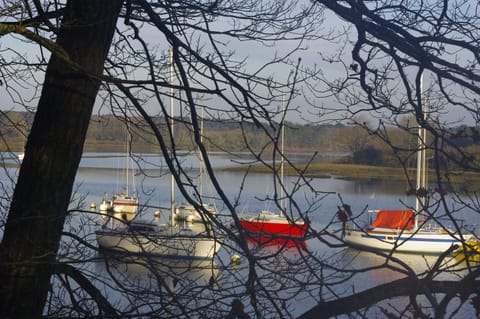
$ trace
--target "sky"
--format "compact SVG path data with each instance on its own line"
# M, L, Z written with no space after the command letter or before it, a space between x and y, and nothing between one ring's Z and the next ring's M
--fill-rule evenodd
M305 42L303 45L305 49L297 52L290 57L293 62L301 58L303 67L317 67L330 79L345 76L344 71L338 64L324 62L319 54L328 55L339 49L333 43L318 39L312 42ZM257 70L275 56L284 54L297 45L296 41L284 42L273 47L266 47L250 42L241 42L230 39L228 48L235 51L238 59L248 59L247 67L250 71ZM309 120L323 120L327 115L321 118L311 114L319 113L306 104L304 98L300 97L292 101L291 108L299 108L301 112L290 111L287 120L292 122L303 123ZM7 56L4 50L9 48L33 57L39 54L36 48L19 39L4 35L0 40L1 55ZM267 74L272 74L276 79L285 80L292 69L284 64L265 69ZM13 105L6 91L6 82L0 88L0 109L5 110L20 110L18 106ZM459 121L474 125L472 117L468 117L457 110L453 111L443 115L451 121ZM15 85L19 95L13 95L14 99L22 99L29 101L32 95L40 93L30 89L25 89L19 85ZM333 26L344 28L346 24L330 13L327 22L323 25L324 31ZM308 98L313 100L320 105L342 108L333 98L314 98L310 94ZM164 40L159 38L157 33L150 35L147 29L146 36L152 46L154 42ZM345 57L345 65L351 63L351 56L347 53ZM38 81L43 83L42 74L38 74ZM0 77L9 70L4 68L0 73ZM35 108L35 101L30 101L30 105ZM339 116L336 114L332 119ZM9 81L8 85L13 85ZM279 106L274 104L274 108ZM157 107L152 104L152 108Z
M236 60L249 59L246 65L249 71L257 70L270 61L275 55L282 55L294 48L298 43L295 41L283 42L279 45L272 47L267 47L250 42L243 42L232 39L228 39L228 49L235 51ZM3 110L22 110L21 106L17 105L13 102L6 89L7 86L14 85L18 95L14 94L12 99L17 100L29 101L30 106L34 109L36 105L36 101L31 101L33 94L40 94L30 88L23 87L6 78L7 85L0 86L0 108ZM23 54L32 61L40 54L37 47L29 44L23 41L18 37L4 36L0 38L0 47L1 53L5 58L8 57L8 49L12 49ZM309 48L291 56L291 60L295 63L297 59L301 57L303 65L312 65L318 63L317 46L326 47L317 43L304 44ZM263 73L273 76L281 81L285 80L291 71L291 67L284 65L272 67L264 69ZM146 33L143 29L142 31L150 45L164 45L164 39L158 36L158 32L150 34L147 29ZM302 114L309 114L308 107L303 99L297 98L291 105L292 108L300 107L303 110ZM299 112L289 112L288 120L294 122L304 122L304 120ZM327 64L322 67L326 72L333 74L336 69L332 66ZM43 74L37 73L37 82L43 83ZM122 27L123 22L119 20L119 26ZM274 102L273 108L279 107ZM0 74L5 72L8 70L4 69ZM106 109L102 107L102 112Z

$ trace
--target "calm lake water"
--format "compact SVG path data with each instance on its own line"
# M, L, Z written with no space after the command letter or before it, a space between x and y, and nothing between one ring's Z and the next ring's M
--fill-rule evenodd
M304 187L305 182L293 177L285 177L285 183L289 189L294 191L293 197L302 212L307 211L314 228L320 231L335 218L335 214L342 202L350 205L354 214L377 208L393 209L414 205L414 198L405 196L407 184L389 181L357 182L331 178L314 178L308 180L309 187ZM237 211L243 213L253 213L263 209L275 209L274 204L270 199L274 192L272 174L258 174L221 170L227 167L249 163L249 159L240 157L235 159L222 154L215 154L211 159L219 183L223 191L230 200L237 203ZM75 198L80 198L86 211L93 202L98 207L105 193L111 194L126 186L125 173L126 160L122 154L110 153L87 153L82 160L76 179ZM142 218L153 218L153 212L159 208L162 212L162 219L167 218L170 201L170 176L161 157L146 154L130 165L137 174L129 174L129 191L136 189L142 206ZM166 285L173 290L183 289L188 291L191 283L208 282L211 277L217 278L223 287L232 287L235 280L246 280L246 263L241 263L235 270L224 271L230 266L230 258L237 251L224 245L218 258L212 263L197 263L193 272L189 263L163 261L157 266L164 271ZM338 268L356 269L380 264L385 260L374 255L343 248L331 248L316 239L307 241L307 249L317 256L326 258ZM152 280L150 272L135 260L105 262L92 257L92 261L86 261L81 267L88 272L105 274L112 271L112 264L117 275L137 283L146 283ZM401 278L398 272L381 268L357 275L345 282L337 285L338 293L346 295L353 291L360 291L369 287ZM73 214L67 227L85 233L85 239L94 242L93 231L103 223L101 216L85 212ZM317 303L316 299L304 290L294 290L285 293L288 308L293 315L299 315ZM434 256L399 255L400 259L417 272L423 272L435 262ZM184 155L182 165L198 183L198 158L193 155ZM477 216L466 210L457 212L457 217L468 221L472 229L479 223ZM110 292L108 297L114 299L120 308L131 309L132 301ZM0 172L0 180L4 185L8 184L7 174L15 177L17 168L12 167ZM474 316L472 307L464 306L455 318L470 318ZM299 259L299 252L295 249L289 249L283 254L286 259ZM217 197L205 180L202 194L207 197ZM67 241L62 247L64 255L86 253L72 251ZM212 299L220 300L225 297L219 292L215 295L205 296L205 303ZM222 203L217 201L217 209L224 212L226 224L229 215ZM183 199L177 187L175 199L182 203ZM335 276L335 271L326 268L326 276ZM451 208L459 204L453 198L448 201ZM146 307L147 301L137 300L141 309ZM227 309L230 301L228 297L220 308ZM192 288L192 294L197 298L203 294ZM447 279L454 278L458 273L444 274ZM371 315L382 317L378 310L372 310ZM303 270L299 269L299 276L309 276ZM402 298L393 303L398 306L402 306ZM108 290L109 281L102 289ZM387 307L389 301L381 304ZM268 273L267 265L263 273ZM84 221L87 215L89 223ZM269 253L267 249L260 253ZM187 187L187 192L193 191Z

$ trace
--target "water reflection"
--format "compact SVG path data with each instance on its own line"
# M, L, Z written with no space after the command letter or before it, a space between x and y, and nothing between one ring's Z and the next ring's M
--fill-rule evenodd
M139 309L147 311L157 311L157 316L172 317L186 307L196 309L217 299L223 289L229 294L242 294L249 277L249 261L237 250L243 258L238 266L230 267L230 243L222 248L214 262L210 261L175 260L107 255L99 255L98 260L88 265L98 279L98 286L106 291L109 299L126 313L134 313ZM390 261L388 265L398 267L398 270L381 266L385 264L385 257L352 249L332 248L314 238L298 246L276 241L267 242L249 238L248 243L255 256L268 257L260 260L255 265L260 281L268 283L272 289L277 287L281 298L291 303L288 307L293 316L301 314L318 302L318 296L311 293L321 283L319 278L331 283L335 294L347 295L404 277L403 271L410 269L421 275L433 267L437 257L395 254L405 265ZM333 219L340 203L339 194L344 202L350 204L355 214L369 208L401 207L413 204L413 197L406 197L407 184L402 182L382 181L358 182L328 178L314 178L309 182L315 190L329 192L316 207L310 216L315 228L318 232ZM240 193L238 209L252 211L267 209L273 204L263 199L273 191L272 174L249 174L244 181L244 172L219 171L216 176L227 197L234 201ZM92 157L82 163L83 168L78 171L76 182L79 186L77 192L85 195L87 205L93 202L99 203L106 191L113 192L117 181L113 169L123 165L123 159L114 157L106 165L107 158ZM170 185L169 176L145 176L139 183L142 218L153 219L155 207L170 207ZM445 270L438 278L457 280L465 273L464 264L457 264L449 259L441 268ZM314 256L329 263L310 269L300 260L305 249ZM297 193L294 197L302 210L310 205L309 201L314 195L307 189ZM470 318L474 316L473 310L464 304L465 309L458 313L457 318ZM6 172L15 173L16 169L0 170L0 180L9 182ZM408 298L398 298L392 304L399 307L406 306ZM214 166L218 168L232 160L224 158L219 159L218 165L214 157ZM468 210L470 223L478 223L478 215ZM294 177L285 177L286 185L292 185L299 181ZM162 223L168 219L169 209L162 210ZM98 228L106 221L95 216ZM341 276L351 276L350 270L359 272L347 279ZM332 264L332 272L332 277L328 277L328 268ZM82 224L73 219L71 227ZM209 307L205 307L205 317L209 316ZM136 289L134 298L128 293ZM192 166L199 162L192 158ZM389 306L391 300L380 305ZM200 223L188 227L201 227ZM457 209L449 201L452 210ZM287 291L286 286L294 287ZM74 250L71 254L80 254ZM122 165L115 165L117 160Z
M279 237L256 236L249 235L245 237L250 248L251 249L277 251L281 251L289 248L306 249L307 245L305 240L292 239Z
M155 281L162 280L161 285L164 285L173 291L181 287L191 286L198 287L205 287L213 284L218 277L219 271L215 261L209 260L175 259L160 258L141 256L134 256L102 253L98 255L99 259L96 265L96 269L100 272L105 273L112 274L117 278L125 278L131 281L142 282L150 284L153 278Z
M111 302L118 305L117 308L124 314L132 313L137 315L142 313L147 316L164 317L177 317L186 312L195 317L204 316L203 312L208 308L208 304L212 302L214 291L218 289L218 283L219 271L216 263L212 261L199 261L191 260L121 256L109 254L101 254L95 265L95 270L98 278L105 281L105 285L108 289L108 297Z
M465 263L459 262L452 256L448 256L437 265L440 256L413 254L405 254L397 253L390 258L372 253L359 251L348 247L338 257L338 263L342 268L345 274L352 274L344 284L344 292L346 296L351 294L409 277L414 277L421 279L431 276L432 280L439 281L457 281L468 273ZM408 307L412 300L407 296L388 299L377 304L368 311L367 317L375 317L382 316L382 308L392 312L404 309L405 315L415 317ZM453 313L455 318L471 318L475 317L475 311L469 301L454 298L448 305L445 318L450 318ZM424 311L433 316L433 307L440 304L445 295L439 294L432 294L428 296L420 294L414 298Z

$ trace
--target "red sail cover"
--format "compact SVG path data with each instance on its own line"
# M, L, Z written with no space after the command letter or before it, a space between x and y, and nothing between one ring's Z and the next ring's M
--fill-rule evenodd
M414 222L414 214L413 210L380 210L377 214L376 220L370 225L373 227L385 228L404 229L408 230L413 228Z

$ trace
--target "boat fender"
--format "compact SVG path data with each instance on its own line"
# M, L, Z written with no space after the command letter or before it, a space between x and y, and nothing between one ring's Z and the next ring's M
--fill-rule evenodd
M241 260L240 256L236 254L232 255L230 259L232 264L235 265L236 265L240 264Z

